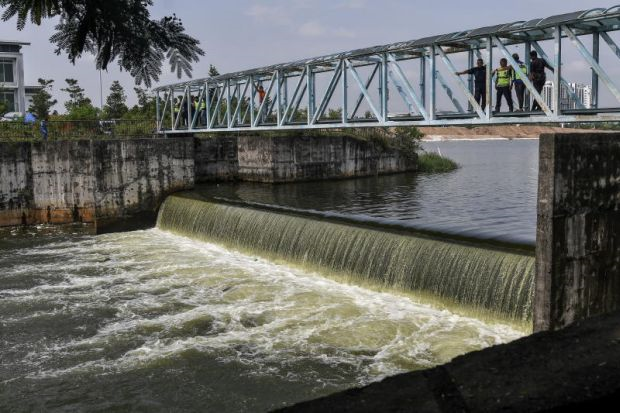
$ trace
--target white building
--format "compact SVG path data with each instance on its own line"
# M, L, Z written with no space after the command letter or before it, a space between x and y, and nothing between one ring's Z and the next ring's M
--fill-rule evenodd
M578 109L579 107L576 100L578 100L586 109L590 109L592 105L592 91L591 86L577 83L568 83L568 85L576 98L576 99L569 93L566 87L562 87L560 97L560 108L563 110ZM549 108L553 110L553 97L555 86L552 81L547 81L544 86L542 93L543 100L547 104Z
M25 42L0 40L0 101L6 105L6 112L20 112L25 113L32 102L32 98L40 88L36 86L29 87L25 85L23 55L21 51L22 47L31 44Z

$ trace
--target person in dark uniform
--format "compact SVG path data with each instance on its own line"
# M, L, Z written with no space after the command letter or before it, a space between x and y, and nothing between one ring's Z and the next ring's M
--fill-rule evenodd
M539 94L541 93L544 87L546 80L546 75L545 68L547 68L551 71L554 71L553 67L548 64L545 59L539 58L536 51L531 51L530 54L531 59L530 68L530 73L529 77L532 82L534 87ZM532 106L532 111L540 111L541 107L537 101L535 101Z
M483 59L478 59L476 67L471 68L467 70L460 72L456 72L457 75L462 75L466 74L474 76L474 96L476 101L481 107L484 112L486 105L486 67L484 63Z

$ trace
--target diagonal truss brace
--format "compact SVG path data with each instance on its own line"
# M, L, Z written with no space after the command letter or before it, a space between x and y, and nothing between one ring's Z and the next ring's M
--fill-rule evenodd
M493 39L500 49L505 56L509 63L513 68L515 72L519 75L523 82L526 87L534 98L538 103L547 116L554 117L553 113L544 101L541 95L537 92L532 83L527 76L521 69L508 50L496 35Z
M485 119L486 115L482 108L478 103L475 98L470 91L468 87L460 77L456 75L457 71L452 62L440 46L436 48L436 49L442 60L449 70L450 75L454 79L461 90L464 93L472 107L476 112L481 119Z
M315 124L319 118L323 115L333 94L342 74L342 71L344 67L344 63L340 62L334 69L334 73L324 94L319 105L312 118L310 124Z
M257 114L254 120L254 125L253 123L252 127L256 127L261 120L262 118L262 114L264 111L265 106L270 99L269 98L273 89L274 84L278 82L276 82L277 76L277 72L274 72L271 78L269 86L265 94L265 96L262 102L259 106Z
M403 72L401 67L398 64L394 55L392 54L388 54L388 63L394 70L397 76L398 76L410 98L412 99L414 104L425 120L429 120L429 116L421 100L414 90L410 83Z
M591 67L605 84L616 98L620 102L620 91L609 75L607 73L593 57L588 51L587 49L570 28L566 26L562 26L562 30L567 34L573 45L577 48L580 53L586 60Z
M578 107L581 109L585 109L585 107L581 101L576 95L570 86L567 80L562 76L560 81ZM550 60L542 47L536 41L532 41L531 44L540 56L542 58L554 68L554 70L558 70L557 69L553 61Z
M381 114L377 109L372 101L367 89L360 78L358 73L351 62L347 59L343 60L349 69L354 79L367 102L370 108L374 114L377 120L385 122L385 120Z
M452 104L454 105L457 111L461 113L465 113L465 112L460 103L454 96L454 93L445 80L443 76L439 70L436 70L436 78L439 82L442 87L445 91ZM427 53L425 57L430 66L431 57ZM440 49L440 46L437 46L437 49ZM430 50L429 53L433 53Z

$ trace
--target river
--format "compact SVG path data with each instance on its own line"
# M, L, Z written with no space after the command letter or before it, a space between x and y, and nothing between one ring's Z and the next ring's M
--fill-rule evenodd
M0 234L0 411L212 411L216 412L263 411L375 381L386 376L445 363L457 355L513 340L525 334L502 324L477 320L436 308L405 295L378 292L330 280L320 274L172 234L160 229L94 236L87 234L82 226L61 228L4 229ZM535 216L535 177L532 172L537 141L491 141L483 142L446 142L425 144L429 150L440 150L463 165L453 173L414 176L407 174L350 181L275 186L251 185L219 186L218 196L233 196L250 202L270 202L278 205L424 226L475 236L531 243Z

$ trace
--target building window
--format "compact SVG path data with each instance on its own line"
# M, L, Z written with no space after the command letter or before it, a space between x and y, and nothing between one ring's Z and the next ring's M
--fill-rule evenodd
M0 59L0 83L14 83L13 60Z
M11 112L15 111L15 93L12 91L0 91L0 101L4 106L4 113Z

